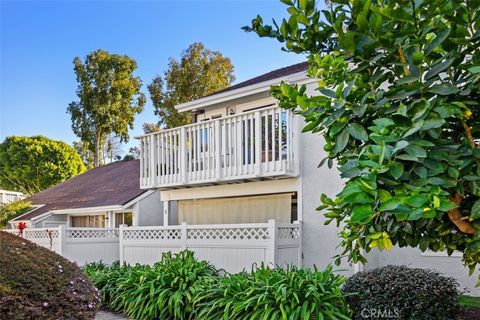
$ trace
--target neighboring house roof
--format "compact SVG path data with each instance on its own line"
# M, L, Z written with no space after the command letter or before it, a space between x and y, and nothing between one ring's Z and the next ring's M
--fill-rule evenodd
M217 103L239 97L248 94L248 90L259 91L265 91L271 85L276 84L283 80L287 81L291 80L298 81L300 76L301 79L306 78L306 71L308 68L308 62L302 62L293 65L274 70L234 85L198 99L176 105L175 107L178 111L182 112L211 105Z
M138 197L149 190L140 189L139 179L140 169L139 159L130 161L121 161L102 166L95 168L31 196L25 199L35 205L44 205L12 220L30 220L50 211L55 210L97 207L123 205Z

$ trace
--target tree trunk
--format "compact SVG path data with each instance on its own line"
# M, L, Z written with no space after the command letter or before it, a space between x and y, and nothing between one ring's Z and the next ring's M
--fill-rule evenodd
M96 167L100 166L100 155L101 147L100 149L101 139L101 134L97 134L95 137L95 144L94 161L94 167Z

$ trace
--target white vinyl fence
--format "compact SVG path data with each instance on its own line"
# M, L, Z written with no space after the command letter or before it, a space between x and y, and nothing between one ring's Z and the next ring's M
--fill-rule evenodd
M302 259L301 223L278 223L271 219L268 223L252 224L208 225L190 225L184 224L173 226L128 227L122 226L118 229L88 228L66 228L62 226L55 228L48 229L52 235L52 243L51 247L47 229L25 229L23 234L24 238L50 249L81 265L90 262L102 261L108 263L118 260L131 264L152 264L159 260L164 252L178 252L185 249L193 251L196 258L209 261L217 267L233 273L250 269L253 264L265 263L271 265L294 265L301 266Z
M119 260L119 229L91 228L65 228L63 225L56 228L36 228L24 229L22 237L41 246L51 250L80 265L92 262L97 262L101 261L108 264L113 262ZM18 230L4 230L11 233L18 234Z

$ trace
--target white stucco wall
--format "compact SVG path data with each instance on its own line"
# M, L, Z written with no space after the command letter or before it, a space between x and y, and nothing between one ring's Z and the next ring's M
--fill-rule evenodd
M322 149L323 143L323 138L318 134L306 133L302 135L302 158L301 173L302 189L301 194L303 229L303 247L304 265L310 267L316 264L319 268L323 268L329 264L334 264L332 257L341 252L337 247L340 241L337 235L339 231L334 222L329 225L324 224L326 219L322 213L315 209L321 204L320 197L323 192L331 197L336 195L341 190L343 183L338 172L335 168L329 169L327 165L318 168L318 164L326 156L326 152ZM337 268L348 270L344 273L348 274L353 274L353 266L345 262Z

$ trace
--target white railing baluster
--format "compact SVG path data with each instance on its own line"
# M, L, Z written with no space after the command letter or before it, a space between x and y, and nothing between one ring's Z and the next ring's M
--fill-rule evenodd
M149 142L150 151L149 172L150 184L154 185L153 184L155 183L154 178L154 173L155 175L154 168L154 164L155 166L154 159L155 161L154 152L154 135L151 135L150 138L150 144Z
M278 152L279 166L279 170L282 170L282 146L283 148L282 139L282 111L280 108L277 112L278 116Z
M272 160L271 165L272 163L272 170L275 171L276 167L275 163L276 165L275 159L276 161L275 152L276 148L275 133L275 114L274 110L270 110L272 122L271 120L271 133L272 147L271 145Z
M217 169L218 175L217 179L222 179L225 175L225 171L227 167L227 156L226 143L227 137L225 136L226 132L225 127L225 123L226 122L219 118L218 123L217 142L218 151L216 157L217 155L217 163L218 167Z
M263 136L264 144L264 153L262 161L265 163L265 171L268 172L269 172L269 168L268 164L269 160L269 155L268 151L269 147L269 136L268 132L269 125L268 114L268 110L266 111L264 111L264 138Z
M262 148L261 131L262 125L261 114L258 110L256 113L255 111L255 134L254 138L255 144L255 175L260 177L261 173L262 157L261 158Z
M255 138L253 126L255 120L254 119L255 114L253 113L252 113L248 115L249 121L248 119L249 127L249 135L248 139L250 151L249 168L248 173L254 173L255 171L255 163L254 159L255 153L254 154L255 148Z
M186 183L187 168L186 163L187 154L186 137L186 129L187 128L183 127L181 128L180 137L179 153L180 161L179 169L180 181L182 183Z

